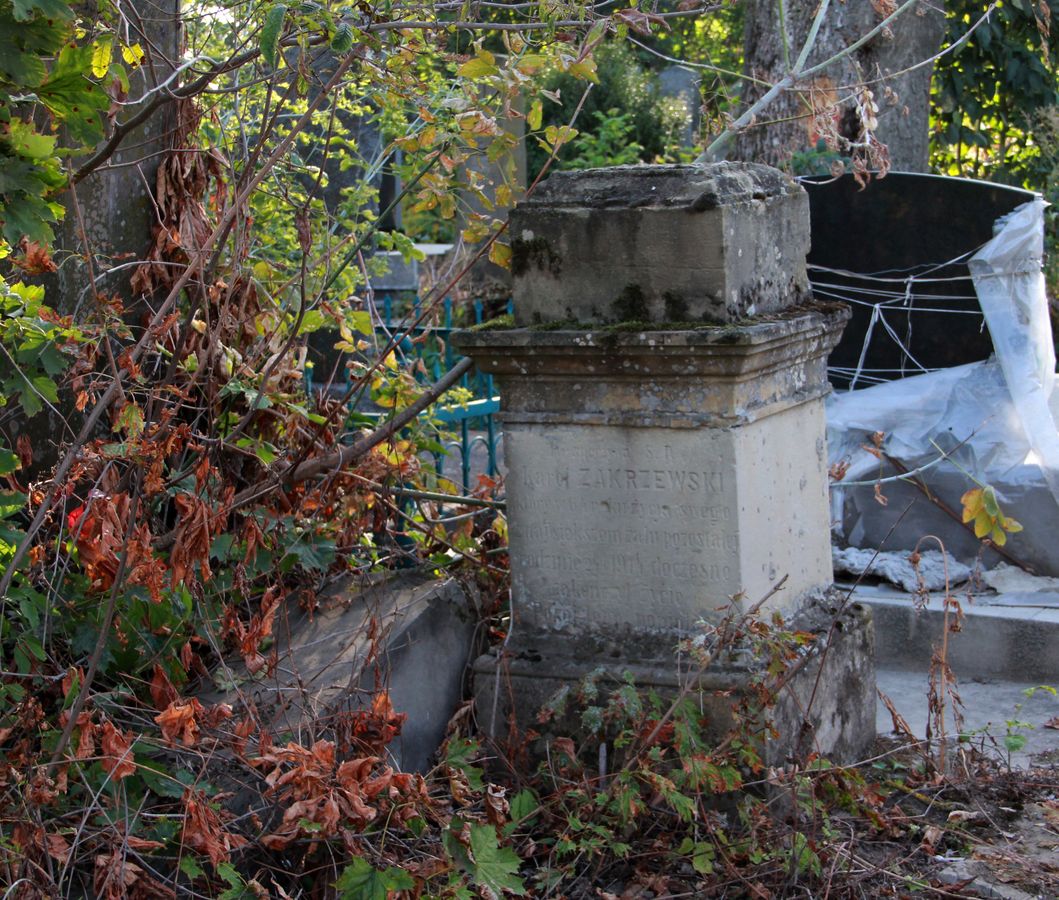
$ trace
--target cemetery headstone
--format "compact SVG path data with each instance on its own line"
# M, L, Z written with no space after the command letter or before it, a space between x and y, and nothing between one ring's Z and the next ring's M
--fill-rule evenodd
M493 707L525 724L552 690L602 666L646 684L677 686L674 650L680 638L756 603L782 582L763 607L811 629L822 628L832 606L824 408L827 357L849 315L843 307L813 302L804 265L809 242L807 199L803 190L779 172L761 165L720 163L712 166L633 166L554 175L511 214L515 326L460 333L456 341L499 384L505 440L512 590L512 631L505 657L485 656L475 664L475 686L485 727L500 731L505 723L490 720ZM874 677L870 615L856 608L826 654L829 690L817 692L810 716L816 741L836 757L854 758L874 737ZM710 673L710 692L737 690L746 683L752 659ZM794 701L775 715L802 734ZM503 696L494 698L497 666L506 669Z

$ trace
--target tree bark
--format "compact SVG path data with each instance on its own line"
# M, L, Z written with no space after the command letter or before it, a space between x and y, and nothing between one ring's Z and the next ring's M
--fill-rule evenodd
M732 157L779 166L788 166L793 153L812 149L831 127L847 140L859 140L864 122L856 106L872 100L877 104L875 137L889 148L890 166L895 170L919 172L927 171L928 155L930 83L934 64L927 63L907 73L905 69L930 59L938 51L944 31L944 1L925 2L905 12L871 41L818 75L783 92L757 115L754 123L737 136ZM784 0L788 53L785 58L780 22L780 0L747 0L744 42L746 75L758 81L744 81L744 109L761 97L770 85L789 73L808 35L821 0ZM877 25L899 5L891 0L832 0L804 68L814 66L839 53Z
M157 217L153 197L157 169L164 152L169 148L172 117L166 108L132 131L107 162L58 198L67 212L55 229L54 258L59 270L38 279L45 289L45 302L64 315L82 316L92 303L92 281L99 295L118 294L128 305L133 299L128 283L134 269L128 264L144 258ZM145 53L144 65L130 73L130 99L136 99L171 76L179 61L183 40L179 0L133 0L123 8L130 24L129 41L140 44ZM34 457L29 476L48 470L57 462L61 443L75 436L65 420L72 408L72 398L64 394L57 410L46 409L27 422L17 412L0 437L10 445L16 435L25 434L30 440ZM86 18L96 14L94 4L75 4L75 10ZM124 107L117 117L121 120L130 119L141 107Z

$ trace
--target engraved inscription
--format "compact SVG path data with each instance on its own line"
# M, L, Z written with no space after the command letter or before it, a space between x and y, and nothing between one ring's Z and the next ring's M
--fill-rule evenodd
M652 440L642 432L621 434L621 440L585 442L583 430L577 440L564 441L560 432L518 434L520 466L513 458L509 488L513 582L527 622L555 628L625 625L646 629L688 629L739 589L738 543L731 468L700 434L688 441Z

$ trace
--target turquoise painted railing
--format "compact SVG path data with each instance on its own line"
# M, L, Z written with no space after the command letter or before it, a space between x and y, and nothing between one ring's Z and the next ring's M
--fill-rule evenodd
M445 472L453 450L460 454L459 486L465 494L472 489L476 447L484 447L484 471L490 477L497 475L498 447L502 435L494 418L499 409L499 399L494 389L492 376L473 369L461 378L460 385L470 391L473 399L464 405L446 408L434 407L432 417L455 432L455 438L444 443L446 453L433 453L437 475L455 480ZM381 340L397 339L396 351L400 356L423 363L418 375L425 382L436 381L458 361L459 356L451 345L450 336L453 330L454 304L451 298L445 298L442 307L442 325L405 326L404 322L417 320L421 307L419 297L401 303L388 293L381 297L381 322L375 330ZM475 299L471 306L475 325L484 321L484 302ZM307 388L312 389L312 370L306 370Z

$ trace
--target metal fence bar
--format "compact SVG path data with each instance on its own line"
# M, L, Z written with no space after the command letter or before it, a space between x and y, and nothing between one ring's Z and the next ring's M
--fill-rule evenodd
M486 470L489 477L496 477L498 470L498 445L503 436L492 417L500 409L491 375L473 370L462 377L460 384L469 391L474 399L458 407L436 408L431 414L435 420L458 431L459 440L446 443L446 449L460 451L460 478L464 492L470 492L472 457L475 446L480 443L484 445ZM440 325L404 325L410 301L397 299L390 291L381 295L381 321L376 328L379 338L397 338L396 353L406 359L420 361L419 377L436 381L457 362L459 357L451 343L451 336L455 328L455 305L451 297L445 297L442 302ZM483 299L474 299L469 308L474 324L481 324L487 315ZM444 478L447 456L434 451L433 456L436 473ZM412 316L417 317L422 310L422 299L415 295L410 302ZM304 373L306 389L311 392L313 388L313 372L307 368ZM387 413L360 413L360 420L381 417ZM348 388L348 372L343 365L343 381ZM485 434L472 437L472 426ZM509 299L507 309L510 314L513 305Z

